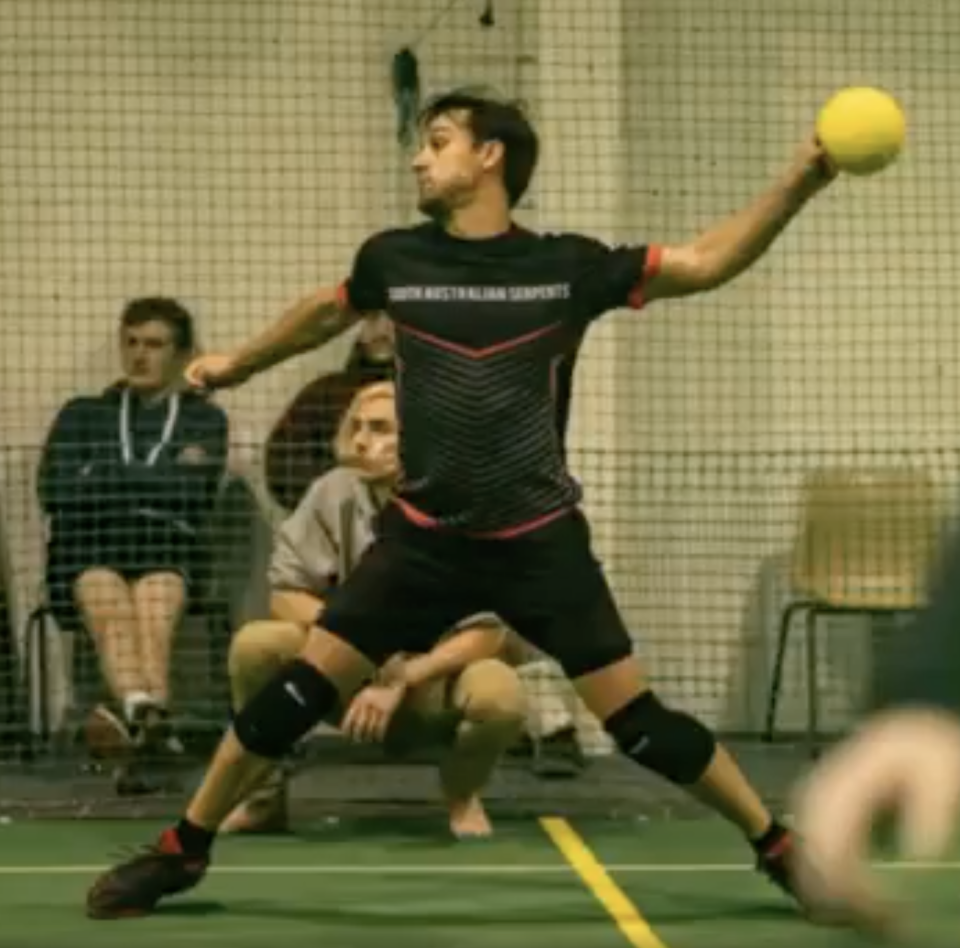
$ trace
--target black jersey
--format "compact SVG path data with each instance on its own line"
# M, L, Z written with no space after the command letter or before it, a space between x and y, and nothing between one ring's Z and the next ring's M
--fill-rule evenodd
M566 468L564 445L570 384L577 352L590 322L606 311L628 305L640 307L643 282L656 267L659 255L652 247L611 247L578 235L541 235L518 228L492 239L460 240L434 223L376 234L362 246L343 292L352 308L362 311L386 310L395 322L397 337L397 391L402 479L397 500L408 515L418 523L479 535L506 536L519 534L563 513L580 500L580 489Z

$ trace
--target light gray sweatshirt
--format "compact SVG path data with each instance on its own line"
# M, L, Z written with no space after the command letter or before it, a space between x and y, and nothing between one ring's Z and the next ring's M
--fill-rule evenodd
M351 573L363 552L373 540L373 523L378 509L369 486L351 469L338 467L319 478L311 486L292 514L282 523L276 538L268 575L272 590L294 590L307 591L321 597L334 585Z

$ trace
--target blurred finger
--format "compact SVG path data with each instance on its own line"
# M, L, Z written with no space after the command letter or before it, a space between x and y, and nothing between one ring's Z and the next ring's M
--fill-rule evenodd
M857 739L821 761L798 792L794 812L798 837L796 879L802 897L815 914L826 918L859 920L863 924L879 923L887 913L872 885L869 869L869 850L874 820L887 805L896 786L896 775L889 772L887 761L878 758L873 741Z
M919 729L904 735L905 753L910 755L909 765L903 768L903 795L901 806L900 844L905 856L912 859L936 859L942 857L952 840L960 809L960 731L951 723L933 720L917 725Z
M368 734L368 743L382 743L383 739L383 734L385 730L382 715L378 712L373 717Z
M352 718L349 714L343 720L340 725L340 730L342 734L350 740L354 740L354 723Z
M811 163L818 176L825 181L829 181L837 177L839 173L839 169L828 153L818 137L814 136L812 143Z
M196 364L192 364L187 367L184 373L186 380L192 387L201 389L206 387L206 375L203 367Z
M917 779L911 780L908 796L903 805L903 814L900 835L900 843L905 856L910 859L922 860L927 859L932 860L942 857L952 838L960 795L956 781L931 781Z
M355 700L349 707L340 725L340 730L349 738L355 741L359 740L359 728L362 705Z
M375 711L371 707L364 705L357 730L359 740L364 743L370 743L375 732L376 722Z
M838 167L826 152L821 152L816 161L817 170L821 177L827 181L835 179L839 173Z
M382 743L385 739L389 724L390 716L380 711L376 724L375 739L377 743Z
M882 901L871 883L868 860L873 826L881 815L891 812L897 816L902 843L912 855L941 853L951 836L960 802L960 726L951 718L920 712L901 712L876 719L855 738L843 744L816 767L797 795L796 813L798 835L797 883L801 895L816 912L826 913L863 929L886 934L905 928L904 917L888 902Z

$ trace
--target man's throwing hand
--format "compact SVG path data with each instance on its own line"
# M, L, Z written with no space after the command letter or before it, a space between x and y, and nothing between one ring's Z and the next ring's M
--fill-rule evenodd
M248 377L248 373L239 370L232 356L219 354L208 354L197 358L190 362L185 371L185 378L188 384L193 388L200 391L209 391L237 386L243 383Z

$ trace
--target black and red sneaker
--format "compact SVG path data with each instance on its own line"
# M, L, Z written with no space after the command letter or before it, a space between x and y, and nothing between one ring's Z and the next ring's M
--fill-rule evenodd
M88 917L96 919L112 919L140 917L152 913L160 899L188 891L196 886L205 876L209 863L209 856L184 853L174 829L166 829L155 843L125 862L109 870L99 877L88 892L86 907Z
M771 839L765 841L763 846L757 850L757 869L774 884L791 897L798 898L791 876L791 862L794 850L794 837L789 829L779 827Z

